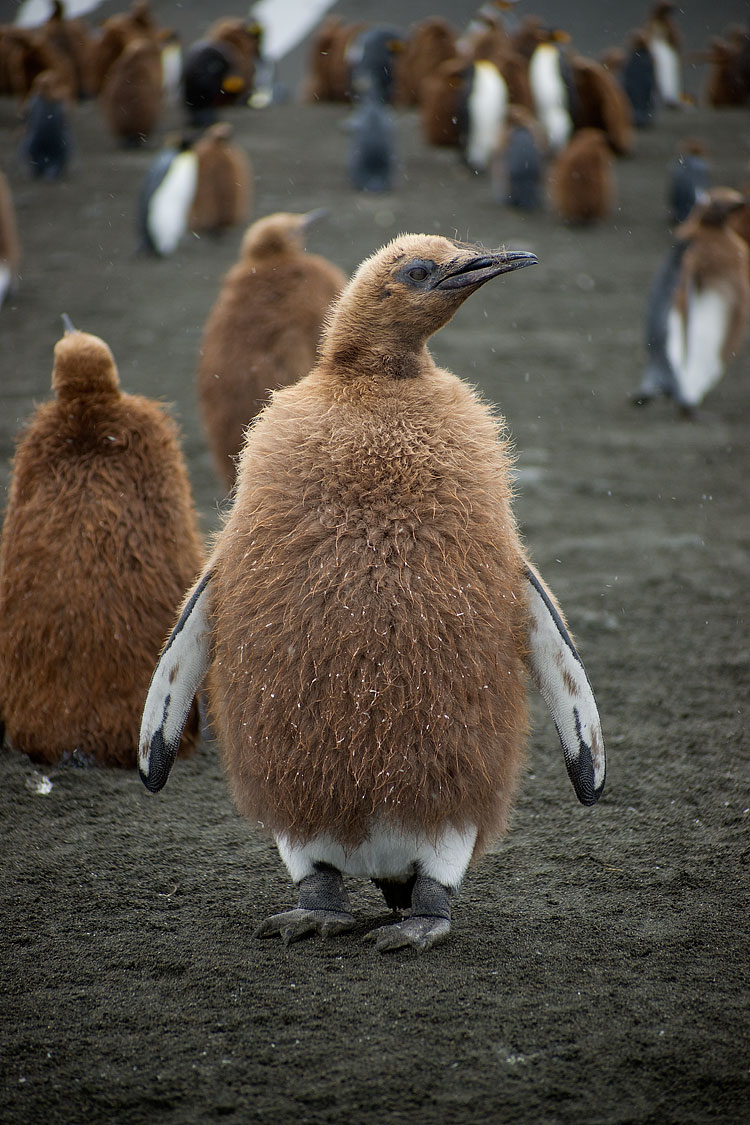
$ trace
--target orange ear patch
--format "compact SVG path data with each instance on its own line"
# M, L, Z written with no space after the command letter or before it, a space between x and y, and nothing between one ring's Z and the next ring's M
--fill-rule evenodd
M228 75L224 80L222 84L222 89L225 93L234 94L241 92L245 85L244 79L237 75Z

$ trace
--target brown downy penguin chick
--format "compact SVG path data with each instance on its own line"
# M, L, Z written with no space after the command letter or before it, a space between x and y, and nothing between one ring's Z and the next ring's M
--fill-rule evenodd
M0 170L0 308L9 293L13 293L17 286L21 252L12 197L7 177Z
M464 57L457 57L440 64L435 72L424 79L421 87L420 120L422 134L426 143L438 146L459 146L462 133L462 106L472 70L472 64Z
M93 38L87 25L82 19L65 19L65 7L61 0L53 0L52 12L40 31L43 41L67 59L72 71L74 88L72 93L78 98L90 97L94 91L93 68Z
M269 391L297 380L312 368L326 310L347 282L341 270L321 256L306 253L303 245L306 228L321 212L306 214L276 213L256 221L244 235L239 262L227 273L218 297L206 321L201 345L197 385L201 413L218 474L228 490L235 480L235 460L241 449L245 427L266 401Z
M56 344L52 384L56 398L39 406L18 439L0 548L0 711L10 745L49 765L74 756L103 765L131 767L135 764L140 711L155 657L172 623L174 601L204 562L193 503L175 425L157 402L121 393L113 355L103 340L82 332L70 331ZM193 747L198 732L197 709L193 709L183 742L185 751Z
M211 702L233 794L242 813L272 833L299 893L299 908L266 920L257 935L279 934L287 942L314 932L338 932L353 927L342 875L373 878L393 908L411 908L410 918L374 932L378 949L427 948L448 935L452 900L467 867L504 828L522 762L527 722L525 660L555 715L575 789L583 803L594 804L604 783L603 743L593 695L558 609L523 554L511 508L511 459L502 421L471 387L434 363L426 342L483 283L537 259L523 251L491 251L437 236L401 235L362 264L330 312L317 365L305 379L276 393L248 434L239 469L236 498L209 564L191 593L151 681L141 732L141 777L154 792L166 782L182 715L209 663Z
M110 67L100 95L100 104L107 123L113 135L125 145L138 145L144 143L156 128L162 111L163 99L161 54L157 39L142 37L128 42L121 54Z
M354 41L369 25L359 22L348 26L338 17L328 17L322 22L311 43L308 62L308 72L304 83L303 100L309 103L321 101L346 102L351 99L350 82L350 67L347 56Z
M633 116L628 98L622 86L601 63L580 55L575 55L570 59L576 91L576 127L602 129L611 148L618 156L632 153L634 141Z
M567 146L556 157L549 174L549 191L552 202L559 215L566 223L584 224L603 219L610 213L614 204L615 188L611 167L612 161L611 152L604 133L598 129L582 129L574 134Z
M732 188L714 188L709 191L705 200L697 204L688 218L675 232L677 239L689 242L682 258L680 278L668 322L667 352L673 367L677 384L676 400L686 414L692 415L708 392L719 382L727 364L742 350L750 322L750 288L747 244L730 225L731 215L745 207L746 199Z
M222 122L210 127L199 141L193 146L198 161L197 186L190 214L189 225L191 230L216 232L246 222L251 203L252 183L252 170L250 162L243 150L231 142L232 126Z
M418 23L412 30L406 43L404 51L397 57L395 64L395 86L394 103L398 105L418 105L421 100L421 87L424 80L435 71L440 64L454 57L456 53L456 31L448 21L439 17L430 17Z

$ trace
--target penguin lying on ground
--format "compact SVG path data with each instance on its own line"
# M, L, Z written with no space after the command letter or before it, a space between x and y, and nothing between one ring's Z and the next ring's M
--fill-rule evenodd
M228 490L235 481L236 458L241 449L245 427L263 406L271 389L285 385L305 375L313 365L325 313L346 282L345 274L323 257L304 252L304 238L309 225L324 213L316 210L307 214L276 213L258 220L248 228L243 239L239 261L228 272L206 322L202 336L197 385L201 414L218 473Z
M728 188L714 188L675 232L683 250L673 249L652 286L647 311L647 326L660 325L664 343L654 349L662 375L649 364L635 402L641 406L660 393L674 398L684 415L692 418L707 392L722 378L726 364L741 350L750 321L750 287L747 243L730 227L730 216L746 204L740 193Z
M39 406L18 440L0 549L0 715L10 744L38 761L53 765L66 759L132 768L136 760L139 716L155 658L170 626L174 600L204 563L190 487L175 426L159 403L122 393L112 353L102 339L70 329L56 345L52 382L55 398ZM198 709L191 707L182 748L189 751L198 736Z
M203 575L190 592L153 676L142 721L140 771L147 788L157 792L166 782L184 717L209 666L210 700L234 797L241 811L272 834L299 893L299 908L265 920L257 935L279 934L286 943L313 932L334 933L354 927L342 875L372 877L393 908L412 908L409 918L375 931L377 949L426 948L448 935L452 901L469 863L503 830L522 761L527 728L525 661L552 711L576 794L585 805L595 803L604 785L604 749L596 706L586 674L553 598L526 559L511 510L510 455L503 424L467 384L434 364L426 340L450 319L466 298L492 278L537 261L526 251L491 251L437 236L401 235L362 264L331 311L314 370L299 382L276 393L246 436L233 508Z
M196 154L188 138L183 138L178 148L169 147L162 150L150 165L140 189L137 210L137 221L140 249L162 257L173 253L186 230L198 183L198 163Z

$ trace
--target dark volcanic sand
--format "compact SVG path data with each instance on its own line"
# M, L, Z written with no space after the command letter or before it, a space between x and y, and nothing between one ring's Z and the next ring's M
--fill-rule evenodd
M353 935L290 947L251 937L263 916L293 904L294 893L273 846L240 819L230 804L215 744L177 766L162 796L151 797L133 773L65 768L49 772L50 794L33 791L41 771L19 753L0 754L3 845L0 916L3 949L0 1120L13 1123L146 1122L565 1122L744 1122L750 1118L747 994L748 641L750 465L748 353L709 397L700 423L684 423L667 402L638 411L627 401L641 378L643 295L669 240L663 197L664 168L680 136L699 135L709 144L716 183L740 184L750 145L747 111L664 113L653 131L639 136L637 156L616 165L620 205L616 217L591 230L569 230L547 213L524 218L492 203L486 181L470 176L453 153L424 147L412 112L397 115L403 171L394 194L381 198L353 196L343 178L345 108L288 106L230 115L256 166L255 216L279 209L332 208L309 242L348 270L398 230L434 231L534 250L540 265L486 286L432 343L437 359L478 385L507 417L518 448L518 514L532 554L565 608L598 696L609 752L608 788L594 810L577 805L549 716L536 696L528 762L511 833L469 873L457 904L450 942L426 955L377 955L363 937L386 916L381 898L368 884L351 884L359 925ZM218 526L221 495L198 423L193 376L202 324L241 237L186 239L170 261L134 256L133 199L153 152L116 151L91 104L75 111L78 157L66 183L32 184L10 159L14 106L0 102L0 123L25 251L22 290L1 312L0 486L7 487L13 433L36 401L46 398L60 311L111 343L125 388L174 402L204 528ZM155 4L163 19L197 34L204 20L194 5ZM714 33L746 7L700 4Z

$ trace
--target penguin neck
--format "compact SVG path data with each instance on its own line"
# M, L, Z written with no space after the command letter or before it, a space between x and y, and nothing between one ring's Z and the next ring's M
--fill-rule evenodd
M415 341L413 337L406 341L390 326L379 331L377 325L363 327L360 317L355 323L345 316L337 315L321 344L319 364L320 368L334 377L336 381L348 384L377 377L394 380L415 379L433 364L425 340Z

